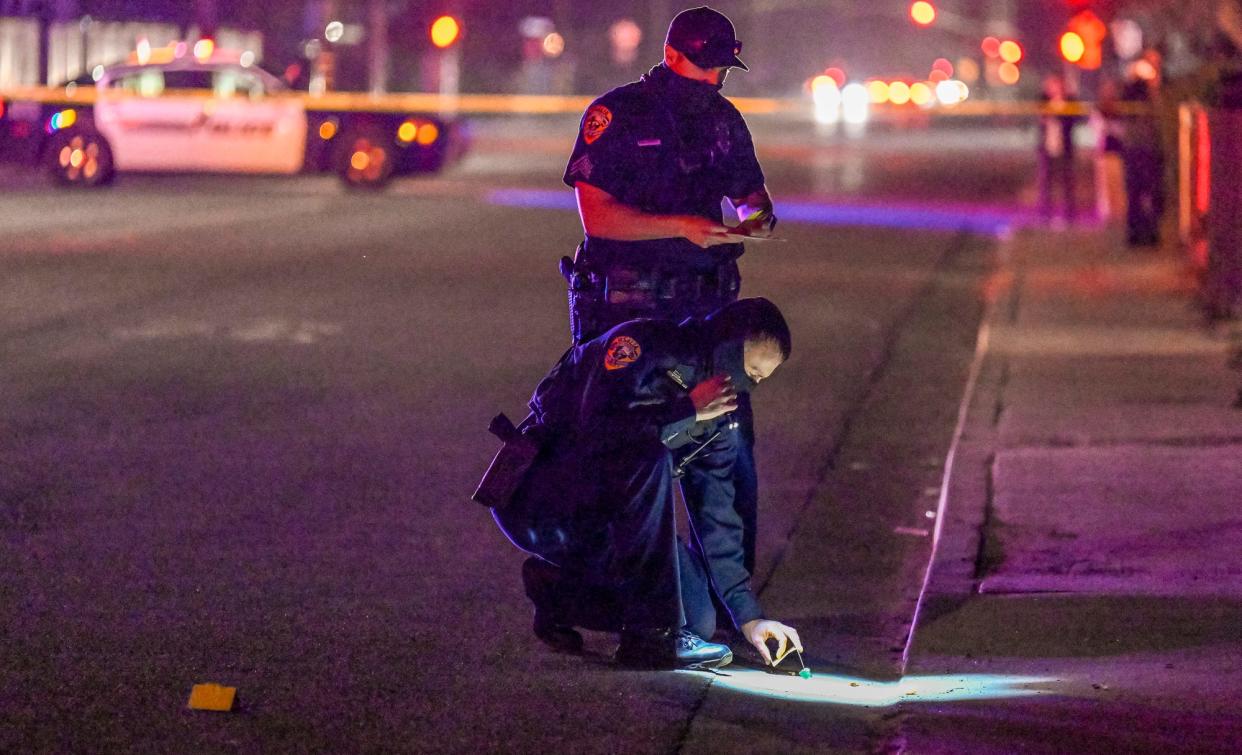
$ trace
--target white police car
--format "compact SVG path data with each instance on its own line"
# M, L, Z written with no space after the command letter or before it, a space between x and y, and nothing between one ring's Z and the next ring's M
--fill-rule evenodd
M290 90L283 81L251 63L252 57L213 50L194 56L182 44L150 52L142 62L135 60L103 69L92 87L72 83L63 88L30 90L0 96L0 157L43 165L57 183L68 186L99 186L109 183L118 171L275 174L334 171L350 186L381 187L394 175L437 171L465 150L457 123L439 116L407 111L408 98L333 94L317 97Z

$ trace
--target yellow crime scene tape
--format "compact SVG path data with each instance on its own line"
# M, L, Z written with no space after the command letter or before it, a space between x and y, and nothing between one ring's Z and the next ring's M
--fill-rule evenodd
M400 113L427 112L490 115L536 115L581 114L594 99L589 96L482 94L443 95L434 93L401 93L378 95L355 92L330 92L320 95L284 93L269 96L275 98L293 97L304 101L307 111L384 112ZM1037 117L1045 115L1087 116L1093 111L1092 104L1084 102L1068 102L1055 107L1041 101L1010 101L977 100L923 110L913 106L871 105L872 116L900 118L918 116L941 117ZM56 105L91 105L98 99L94 87L84 86L75 88L57 87L22 88L0 91L0 98ZM809 98L766 98L739 97L728 99L745 115L809 115L814 106ZM1141 103L1117 103L1109 109L1120 115L1150 115L1151 108ZM177 94L210 98L212 94L205 90L181 90ZM125 93L118 96L138 98L142 95Z

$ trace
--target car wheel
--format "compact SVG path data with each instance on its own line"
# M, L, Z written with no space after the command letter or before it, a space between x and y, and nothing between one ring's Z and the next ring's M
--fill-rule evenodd
M393 174L395 154L391 140L386 140L373 132L346 134L339 144L336 160L337 172L343 182L348 188L367 189L382 189L387 185Z
M106 140L98 133L84 128L56 133L50 142L45 157L45 163L54 182L61 186L93 188L109 184L115 176L112 153Z

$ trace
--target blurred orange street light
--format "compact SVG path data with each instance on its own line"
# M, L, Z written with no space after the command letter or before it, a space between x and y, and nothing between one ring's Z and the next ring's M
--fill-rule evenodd
M1023 54L1022 47L1016 42L1012 40L1006 40L1001 42L998 48L998 53L1001 59L1005 62L1016 64L1022 60Z
M437 48L448 48L458 40L460 33L460 26L457 20L451 16L445 15L435 19L430 28L430 36L433 43Z
M909 102L911 98L911 87L902 81L895 81L889 84L888 93L888 98L891 103L895 105L903 105Z
M916 82L910 86L909 93L909 98L912 103L918 106L923 107L930 105L935 97L933 89L923 82Z
M1014 85L1020 80L1020 70L1016 64L1009 62L1002 62L998 68L997 74L1002 83L1009 85Z
M1066 61L1070 63L1077 63L1082 60L1085 50L1085 43L1080 35L1072 31L1068 31L1061 35L1059 46L1061 54Z
M936 9L931 3L924 0L919 0L911 4L909 12L912 20L918 25L925 26L932 24L936 17Z
M867 83L867 93L872 104L881 104L887 102L889 98L890 89L888 83L878 80L874 80Z

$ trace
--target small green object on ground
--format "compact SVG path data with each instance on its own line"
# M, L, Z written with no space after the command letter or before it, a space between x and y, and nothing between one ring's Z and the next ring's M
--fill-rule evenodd
M798 674L801 678L805 679L809 679L812 677L812 673L810 669L804 667Z

